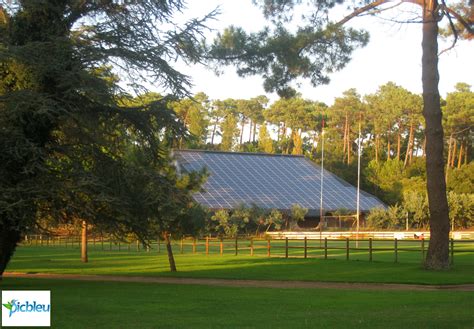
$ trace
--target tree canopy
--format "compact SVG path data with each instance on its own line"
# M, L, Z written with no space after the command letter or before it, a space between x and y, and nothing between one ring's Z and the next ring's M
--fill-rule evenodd
M170 99L186 94L190 79L171 66L176 57L188 62L199 61L202 54L199 40L206 23L215 13L180 24L174 23L174 16L184 8L181 0L128 2L104 1L44 1L26 0L3 2L0 6L0 149L0 190L0 274L4 270L22 234L33 227L39 227L45 218L57 221L85 220L106 230L111 229L115 232L134 232L144 243L157 231L149 228L158 227L162 231L173 231L169 226L178 227L177 221L189 208L189 192L199 185L200 177L190 177L183 183L170 165L167 153L172 141L189 136L186 129L169 108ZM139 93L146 81L154 83L173 96L133 99L120 88L119 76Z

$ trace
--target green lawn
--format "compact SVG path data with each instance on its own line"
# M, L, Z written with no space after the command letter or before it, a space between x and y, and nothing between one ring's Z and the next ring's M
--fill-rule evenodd
M364 291L249 288L241 288L106 282L87 282L63 280L25 279L5 278L1 285L2 289L47 289L52 291L52 328L72 328L263 328L448 328L472 328L474 324L474 298L472 293L439 291L433 292Z
M159 254L156 249L150 251L118 250L102 250L100 245L91 245L89 255L90 262L86 264L80 263L80 251L78 246L68 248L56 246L43 247L29 246L19 247L6 271L57 273L120 275L168 276L185 277L272 280L295 280L318 281L406 283L433 284L451 284L474 283L474 253L463 253L456 257L456 261L452 270L443 272L431 272L423 270L419 261L394 263L383 259L383 255L378 255L373 259L382 259L372 262L365 260L346 260L342 257L327 260L312 258L312 259L267 257L262 254L251 256L242 252L237 256L228 251L221 256L214 250L212 255L194 254L185 250L184 254L179 254L179 246L174 246L178 273L170 273L167 257L163 250ZM357 259L357 254L353 254L350 259ZM386 255L390 260L392 255ZM367 255L361 255L361 259Z
M473 292L445 291L377 291L314 289L286 289L215 287L194 285L168 285L152 283L90 282L61 280L4 278L0 289L44 289L52 291L52 328L349 328L474 328L474 296ZM89 264L80 263L80 251L78 246L21 246L17 250L7 271L82 274L163 276L208 278L360 282L378 282L440 284L474 283L474 253L467 252L456 255L454 269L443 272L429 272L422 269L418 251L401 252L399 263L393 263L393 251L380 250L373 254L375 261L369 262L366 253L352 249L349 262L345 260L345 251L341 249L332 250L329 259L266 257L265 241L260 243L253 256L249 256L248 250L242 249L236 257L229 242L221 257L219 245L213 245L207 257L199 245L194 255L191 246L185 244L181 255L179 243L174 246L179 273L169 273L167 257L163 249L159 254L156 246L149 252L122 245L120 252L117 245L106 245L102 251L102 244L90 245ZM276 242L271 254L284 256L284 242ZM290 256L301 256L301 248L291 248ZM344 242L340 241L332 247L340 247Z

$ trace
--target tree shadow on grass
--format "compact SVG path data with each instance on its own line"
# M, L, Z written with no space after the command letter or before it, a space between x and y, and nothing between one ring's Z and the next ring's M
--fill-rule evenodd
M31 249L21 248L11 262L7 271L79 274L181 277L235 279L317 281L350 282L420 283L431 284L451 284L474 283L474 264L456 264L451 271L441 272L429 272L422 269L420 262L406 263L395 263L388 261L363 261L339 259L293 258L288 259L275 257L224 254L223 256L216 254L209 255L201 254L176 254L177 273L169 273L169 266L167 257L165 253L128 251L114 252L91 251L89 263L81 263L79 250L73 249L64 250L49 248L37 248Z

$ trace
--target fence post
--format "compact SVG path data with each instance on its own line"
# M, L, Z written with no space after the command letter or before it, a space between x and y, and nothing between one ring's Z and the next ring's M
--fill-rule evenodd
M271 239L267 238L267 256L270 257L271 255L271 247L270 240Z
M104 250L104 242L103 235L101 235L101 249Z
M180 253L183 254L184 253L183 242L183 238L182 236L180 243Z
M160 238L158 235L157 240L157 248L159 254L161 251L161 247Z
M346 260L349 260L349 238L346 238Z
M128 245L128 250L130 253L131 247L131 243L129 240Z
M285 258L288 258L288 237L286 237L285 240Z
M235 254L237 257L238 253L238 237L236 234L235 241Z
M139 249L139 240L136 240L136 250L138 253Z
M423 238L421 241L422 261L421 261L423 265L425 258L425 242Z
M118 245L118 250L120 253L121 249L121 244L119 240Z
M112 248L112 241L110 240L110 236L109 239L109 249L111 252Z
M398 240L399 239L395 238L394 243L394 247L395 259L395 263L398 263Z
M193 238L193 254L197 253L196 252L196 238Z
M304 240L304 257L306 260L307 256L307 238L305 235Z
M450 239L450 243L451 251L450 249L451 255L450 264L453 265L454 263L454 239L452 238Z
M372 238L369 238L369 261L372 262Z
M223 239L221 236L220 241L220 254L222 257L223 253Z
M250 239L250 255L253 256L254 254L253 238L252 236Z
M328 244L327 237L325 237L324 240L324 259L326 259L327 261L328 257Z
M209 237L206 237L206 243L205 247L206 251L206 255L210 254L209 253Z

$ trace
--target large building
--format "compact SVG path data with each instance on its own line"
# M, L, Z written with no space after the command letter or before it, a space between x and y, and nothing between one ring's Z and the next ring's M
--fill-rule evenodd
M206 167L209 176L201 192L197 192L194 196L195 200L204 206L212 210L226 209L231 210L243 205L249 207L255 205L264 209L276 209L288 213L293 205L297 204L308 209L307 217L319 219L321 190L321 167L302 156L253 153L219 152L215 151L188 150L178 150L175 154L179 169L185 172L196 171ZM342 209L355 213L357 208L357 188L326 170L323 170L323 213L327 215ZM360 190L360 211L365 214L375 207L386 207L377 197Z

